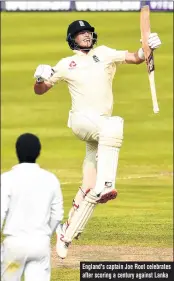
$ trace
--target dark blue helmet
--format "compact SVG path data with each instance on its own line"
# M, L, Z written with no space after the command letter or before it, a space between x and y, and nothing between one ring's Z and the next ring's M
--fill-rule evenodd
M66 41L68 42L69 46L72 50L79 49L84 49L79 46L78 47L77 43L76 43L74 38L77 33L82 31L85 30L89 31L93 33L93 43L90 49L94 47L93 46L97 41L97 33L95 33L95 28L90 25L87 21L82 20L78 20L73 22L69 25L67 32L67 36Z

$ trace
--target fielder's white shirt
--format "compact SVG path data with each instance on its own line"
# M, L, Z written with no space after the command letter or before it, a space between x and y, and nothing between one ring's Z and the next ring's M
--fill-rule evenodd
M101 115L105 115L109 116L112 114L113 104L113 100L112 83L116 70L117 65L125 62L126 51L118 51L105 46L100 46L96 48L91 50L90 50L88 54L84 54L83 52L79 51L74 51L75 55L65 58L59 61L53 68L55 72L53 76L48 80L52 85L59 81L64 81L68 83L69 90L72 100L72 111L93 111Z
M6 235L18 236L23 235L46 235L51 236L52 232L60 221L63 219L63 199L59 181L55 175L39 167L39 165L34 163L23 163L15 166L9 171L2 174L1 177L1 231L5 217L6 219L3 232Z

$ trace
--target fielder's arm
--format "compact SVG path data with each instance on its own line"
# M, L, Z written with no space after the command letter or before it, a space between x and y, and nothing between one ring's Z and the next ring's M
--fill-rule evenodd
M59 181L58 180L55 176L54 185L54 191L53 198L51 204L50 220L49 224L52 232L52 235L55 230L56 230L57 226L60 224L63 219L64 212L63 203L63 196Z
M1 232L3 227L4 221L5 220L9 209L11 194L10 182L8 177L8 173L3 173L1 176Z

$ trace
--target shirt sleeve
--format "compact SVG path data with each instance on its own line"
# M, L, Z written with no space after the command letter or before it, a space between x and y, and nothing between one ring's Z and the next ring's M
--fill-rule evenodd
M62 221L64 213L63 204L63 197L61 189L59 180L56 178L55 177L54 192L53 197L51 205L51 211L50 222L50 226L52 233L54 232L60 222Z
M56 84L56 83L61 81L64 80L63 73L63 68L64 70L63 63L63 59L61 60L54 66L52 68L54 71L54 73L47 81L53 85Z
M114 49L104 46L102 47L104 47L104 51L106 56L106 59L110 61L111 63L122 64L120 63L125 63L126 55L126 53L129 51L125 50L118 50Z
M8 178L8 174L6 173L5 173L1 175L1 230L2 232L3 224L5 219L9 208L10 200L11 195L9 182Z

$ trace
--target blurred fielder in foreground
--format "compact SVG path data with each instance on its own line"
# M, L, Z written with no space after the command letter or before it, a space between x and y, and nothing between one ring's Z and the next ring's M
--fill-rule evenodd
M63 217L63 199L59 181L55 175L41 168L35 162L40 153L41 147L40 141L35 135L27 133L22 135L17 139L16 146L16 151L19 162L19 164L13 167L10 171L6 172L1 175L1 231L6 217L3 233L6 237L3 242L2 248L1 265L1 281L20 281L23 273L26 281L50 281L50 237L57 227Z
M68 220L63 226L59 226L57 230L58 237L57 246L57 253L62 258L66 258L68 247L73 238L77 238L83 230L91 215L95 207L99 203L105 203L109 200L116 198L117 192L115 188L116 176L120 148L123 140L123 118L117 116L111 117L113 105L112 83L118 64L139 64L144 62L144 53L141 47L137 52L120 51L104 46L100 46L93 48L97 40L97 35L94 28L87 22L83 20L77 20L69 25L67 32L67 42L75 54L69 57L61 59L54 67L47 65L39 65L36 70L34 76L36 80L34 87L35 93L39 95L43 94L53 87L56 82L63 81L67 82L72 101L72 108L69 113L68 125L79 139L86 142L86 155L83 166L83 181L73 201L73 205L70 211ZM160 46L161 42L156 33L151 33L148 42L150 48L154 50Z

